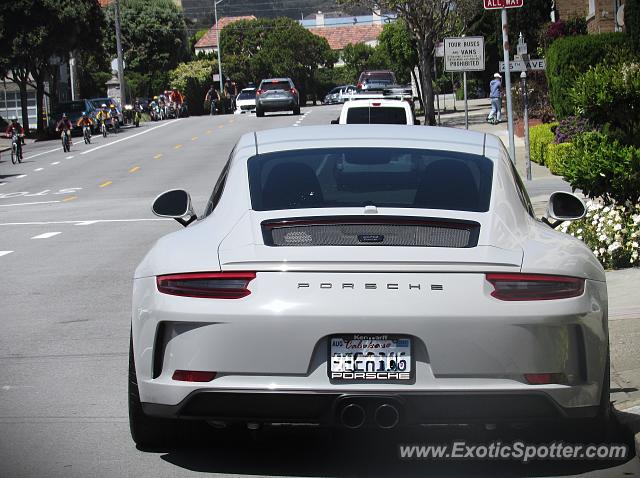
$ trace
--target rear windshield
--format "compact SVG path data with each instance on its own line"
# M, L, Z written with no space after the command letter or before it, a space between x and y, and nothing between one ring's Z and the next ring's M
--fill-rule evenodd
M443 151L420 149L378 148L329 148L278 152L258 155L249 159L248 164L252 208L258 211L286 209L341 207L363 207L370 204L380 207L423 208L484 212L488 210L490 201L493 163L483 156Z
M84 101L72 101L74 102L59 103L55 109L55 113L59 114L73 112L81 112L85 110L85 105Z
M407 114L405 108L395 107L358 107L356 108L349 108L347 111L346 124L407 124Z
M368 73L363 76L362 80L370 82L394 82L395 80L393 73L382 72L380 73Z
M266 81L261 84L260 88L265 91L270 90L289 90L290 86L289 82L285 81Z
M240 100L255 99L256 95L255 89L254 91L242 91L239 95L237 99Z

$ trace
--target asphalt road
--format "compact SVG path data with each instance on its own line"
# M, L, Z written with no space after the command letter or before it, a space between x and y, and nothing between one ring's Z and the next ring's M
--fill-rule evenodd
M0 158L0 446L0 477L194 476L199 473L241 475L449 475L468 474L566 476L585 472L587 476L640 476L636 457L626 463L580 462L518 464L483 461L478 463L408 462L398 460L397 442L444 442L458 436L470 441L501 438L464 430L452 433L429 430L413 437L377 434L353 437L311 431L266 430L256 436L240 433L221 439L215 432L205 433L197 445L183 450L138 451L129 437L127 413L127 363L132 275L139 260L157 238L180 227L175 221L155 218L150 211L151 202L162 191L178 187L190 191L196 211L201 213L219 173L238 137L253 130L311 124L326 124L338 116L338 106L304 108L302 117L287 115L197 117L146 124L105 138L94 136L92 145L86 145L76 136L71 153L63 153L57 141L27 145L24 164L12 165L7 155ZM551 442L557 438L558 430L537 430L536 440ZM634 447L622 429L611 440Z

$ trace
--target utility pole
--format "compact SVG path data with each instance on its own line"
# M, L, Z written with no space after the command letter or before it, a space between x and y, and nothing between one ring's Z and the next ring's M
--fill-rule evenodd
M221 96L223 92L223 84L222 77L220 45L219 32L218 20L217 11L217 5L224 0L218 0L214 2L214 13L216 29L217 56L218 63L219 79L219 92Z
M117 56L118 76L120 88L121 100L121 106L123 107L126 102L125 82L124 77L124 73L123 58L121 36L120 17L119 0L115 0L115 22L116 36Z
M501 17L503 41L503 47L505 70L505 84L507 103L508 129L509 143L509 152L511 159L514 164L516 163L515 148L514 137L513 116L511 92L510 65L509 61L510 59L508 32L507 11L504 7L501 10Z

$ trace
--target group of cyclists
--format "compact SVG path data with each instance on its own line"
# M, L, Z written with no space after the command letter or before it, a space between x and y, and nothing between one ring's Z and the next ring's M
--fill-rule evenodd
M75 124L82 129L84 142L90 145L93 126L99 126L99 131L105 138L108 134L108 123L112 126L114 132L118 132L120 128L119 114L114 104L103 103L95 114L95 121L85 110ZM149 104L149 112L152 119L163 119L171 116L180 117L186 113L185 97L178 89L167 90L155 97ZM14 163L23 161L24 128L18 121L17 116L13 116L5 131L5 136L12 139L12 159ZM72 138L71 133L73 125L67 114L63 113L61 118L55 125L55 131L61 134L62 145L65 152L69 151L72 144ZM134 123L137 127L144 108L137 98L133 106Z
M156 121L173 117L176 118L186 115L185 97L180 91L176 89L166 90L158 96L154 96L152 100L149 104L149 112L152 120Z
M238 92L237 84L229 79L224 82L222 96L212 83L204 98L205 103L210 109L210 115L220 114L224 114L227 112L233 112L235 109L235 102Z

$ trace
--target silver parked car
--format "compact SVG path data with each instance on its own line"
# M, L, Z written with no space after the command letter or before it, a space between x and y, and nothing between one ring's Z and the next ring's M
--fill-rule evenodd
M263 79L256 93L256 116L260 117L264 116L265 112L284 111L292 111L294 115L300 115L299 94L291 78L274 78L272 79Z

